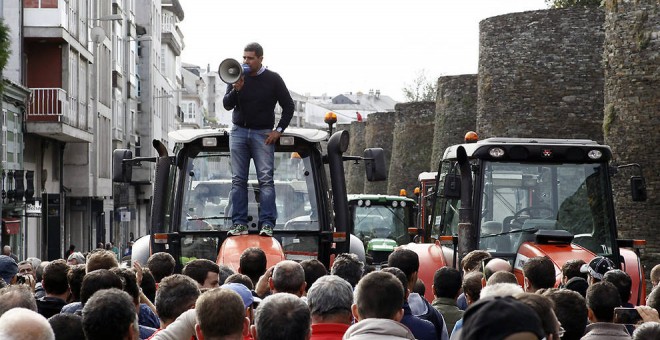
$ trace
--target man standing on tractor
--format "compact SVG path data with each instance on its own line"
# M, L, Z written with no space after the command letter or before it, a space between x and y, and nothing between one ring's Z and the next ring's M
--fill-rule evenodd
M232 119L233 124L230 136L230 143L232 178L231 200L233 205L232 216L232 227L228 232L229 236L247 234L248 192L247 187L250 159L252 159L256 168L259 185L259 223L261 228L260 235L272 236L277 217L274 182L273 176L275 144L288 125L293 115L294 103L284 82L280 76L262 65L263 47L257 43L250 43L244 48L243 63L249 66L250 72L228 86L223 101L224 109L233 110ZM282 117L274 130L275 121L274 108L277 103L282 107Z

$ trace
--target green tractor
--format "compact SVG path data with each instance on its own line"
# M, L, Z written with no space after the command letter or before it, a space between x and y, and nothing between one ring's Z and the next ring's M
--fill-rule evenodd
M379 265L387 262L387 256L398 246L410 243L417 232L415 226L417 207L415 200L404 196L367 194L352 194L348 196L349 212L354 225L353 234L362 241L366 254L367 264Z

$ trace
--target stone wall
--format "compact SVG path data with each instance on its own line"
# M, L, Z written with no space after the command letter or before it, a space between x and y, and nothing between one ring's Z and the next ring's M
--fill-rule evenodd
M476 130L477 98L477 75L460 75L458 76L446 76L438 78L438 87L436 99L435 124L434 130L432 156L430 166L426 171L436 171L446 148L451 145L464 142L464 136L467 131Z
M379 112L370 114L366 122L365 143L366 147L373 148L381 148L384 150L385 158L385 164L389 170L390 161L392 153L392 147L394 138L393 135L397 114L390 112ZM364 189L363 193L377 194L386 193L388 185L387 181L383 181L373 182L365 181Z
M642 252L642 260L648 272L653 265L660 263L660 235L656 229L660 219L660 154L657 150L660 143L660 11L657 0L622 1L608 0L606 5L604 65L605 83L605 111L603 125L605 140L612 148L615 164L638 163L642 166L646 181L647 193L648 198L646 202L631 202L629 186L629 177L638 174L631 169L622 171L616 176L613 185L619 234L623 238L647 239L647 246Z
M603 24L604 14L603 9L578 7L569 9L545 10L510 14L488 18L480 22L480 53L478 75L477 131L482 139L494 136L519 137L542 137L583 138L603 141L600 125L603 109L603 83L602 54L604 34Z
M394 138L388 178L388 194L398 194L401 189L406 189L410 197L417 181L417 177L420 172L427 171L430 163L434 130L435 108L435 102L412 102L414 103L397 104L394 109L397 113L394 131Z
M347 174L346 179L347 185L346 189L348 194L361 193L363 192L366 179L364 164L361 161L360 164L354 164L354 162L348 161L343 163ZM363 156L365 145L365 132L366 122L358 122L356 121L351 123L349 132L350 136L349 149L348 147L347 155L358 156Z

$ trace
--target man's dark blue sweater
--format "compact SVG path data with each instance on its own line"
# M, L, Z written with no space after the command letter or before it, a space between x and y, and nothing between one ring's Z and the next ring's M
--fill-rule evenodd
M274 110L277 103L282 107L282 116L278 124L282 130L286 129L293 115L294 109L294 103L282 78L275 72L265 69L262 73L255 76L246 75L244 78L244 85L240 91L235 91L230 83L228 86L223 101L224 108L228 110L233 110L232 120L233 124L246 128L257 129L273 129L275 125L275 117Z

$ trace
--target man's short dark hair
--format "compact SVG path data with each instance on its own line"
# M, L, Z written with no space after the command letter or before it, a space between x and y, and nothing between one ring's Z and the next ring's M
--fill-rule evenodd
M258 58L259 57L263 56L263 47L259 44L255 42L251 42L245 46L244 51L253 52L255 52L255 54Z
M62 259L58 259L49 263L44 269L42 277L43 287L47 294L53 294L57 295L66 293L69 288L67 278L67 274L69 270L69 267L66 261Z
M113 268L109 270L119 276L122 282L122 290L129 294L133 300L134 304L139 304L140 299L139 288L137 282L137 278L135 272L132 268L123 268L119 267L117 268Z
M165 277L160 283L156 294L155 305L159 318L168 323L173 321L183 313L194 306L197 299L201 294L197 284L192 278L181 274L176 274Z
M143 293L151 302L155 301L156 287L156 283L155 279L153 275L149 269L143 266L142 271L143 276L140 285L140 289L141 287Z
M380 318L393 319L396 314L402 309L404 293L404 288L399 280L393 274L381 271L371 273L362 278L356 287L354 295L359 315L362 319L371 318Z
M646 300L646 305L660 311L660 289L656 288L657 289L653 289L649 295Z
M632 335L632 339L635 340L658 339L660 339L660 323L654 322L649 321L637 326L635 330Z
M483 260L492 257L490 253L484 250L473 250L466 255L461 261L461 268L466 272L474 271L477 270L481 271L481 264Z
M219 285L220 285L224 284L227 278L232 275L236 272L228 266L224 265L218 265L219 271Z
M562 275L568 280L574 277L580 277L587 280L588 276L587 273L582 273L581 268L586 262L580 259L571 259L566 261L562 267Z
M96 292L100 290L114 288L121 290L123 287L122 281L118 275L106 269L99 269L86 274L81 285L80 298L81 305L85 305L88 299Z
M35 299L30 289L24 285L11 285L0 289L0 316L10 309L18 307L29 309L36 312L38 311Z
M386 272L391 274L395 276L400 282L404 288L404 300L408 291L407 285L408 283L407 278L402 270L396 267L388 267L381 269L382 272Z
M337 255L331 268L331 274L336 275L344 279L350 283L354 288L358 282L362 278L364 266L363 262L358 259L357 255L350 253L344 253Z
M482 287L482 282L481 282L483 275L479 272L474 272L474 271L466 274L463 278L462 287L464 294L470 298L473 303L479 300Z
M537 256L528 259L523 265L523 272L528 281L530 286L536 289L546 288L550 288L554 287L556 280L554 263L546 256Z
M214 262L207 259L196 259L187 263L182 270L182 274L190 277L196 281L201 285L203 285L208 275L208 272L219 273L219 266Z
M632 284L632 280L630 276L625 272L619 269L615 269L610 271L609 271L604 274L603 280L611 283L617 288L622 304L628 302L630 298L631 294Z
M273 270L272 277L273 288L278 292L283 292L295 294L299 293L302 286L305 283L304 278L304 271L302 267L299 263L289 260L278 262Z
M301 299L293 294L285 293L277 293L267 297L261 302L259 307L256 312L255 322L257 333L257 340L302 340L307 338L311 330L311 314L308 305Z
M406 276L406 277L409 282L413 274L419 270L419 256L413 251L409 249L397 249L388 256L388 266L392 267L396 267L402 270Z
M424 283L422 280L418 278L413 288L413 292L419 294L420 296L424 296L426 288Z
M442 267L437 270L434 275L433 281L434 289L434 293L436 297L455 298L458 294L461 288L462 283L461 274L458 270L450 267Z
M69 270L67 274L67 279L71 294L72 301L80 301L80 293L82 282L86 273L86 268L85 264L77 264L75 265L70 265Z
M602 281L593 284L587 289L586 302L587 306L592 312L597 321L602 322L613 322L614 308L621 306L621 300L619 296L617 288L611 283Z
M248 276L252 281L255 287L259 279L266 271L267 263L267 259L265 253L261 248L252 247L244 250L240 257L239 262L239 272Z
M328 274L327 270L323 263L316 259L307 259L309 260L304 260L300 262L300 263L303 268L305 275L305 281L307 285L306 288L306 292L317 279Z
M351 308L353 301L353 288L346 280L334 275L327 275L318 279L310 288L307 295L307 301L312 314L321 318L333 315L346 314L349 318L351 315Z
M85 339L82 321L82 317L78 315L69 313L60 313L54 315L48 319L48 321L55 334L55 339L60 340L76 340Z
M553 314L554 302L549 298L540 294L530 293L521 293L514 296L516 299L524 303L535 311L541 321L543 329L546 335L556 334L557 330L557 320Z
M163 252L158 252L151 255L147 261L146 267L147 266L151 272L156 282L158 283L165 277L171 275L174 271L176 263L174 258L169 253Z
M83 327L86 339L105 340L125 339L131 327L135 328L137 334L137 316L136 307L131 298L127 293L119 289L113 289L98 290L87 302L84 307L82 312L83 322Z
M564 289L554 290L550 289L542 294L553 300L555 314L565 331L565 334L561 340L578 340L584 335L588 319L588 311L585 300L580 294L572 290Z
M195 308L198 322L201 330L205 338L217 338L229 335L241 334L243 330L246 309L242 300L239 294L230 289L222 288L214 288L199 296L195 304Z
M242 274L238 273L236 273L231 275L225 280L225 284L232 283L240 283L246 286L249 290L253 290L254 288L252 281L247 275Z

